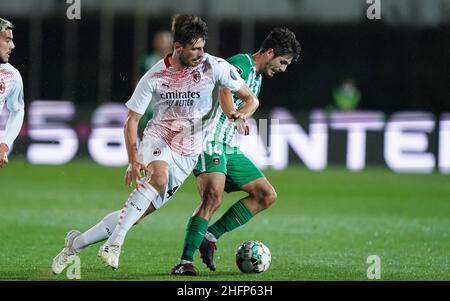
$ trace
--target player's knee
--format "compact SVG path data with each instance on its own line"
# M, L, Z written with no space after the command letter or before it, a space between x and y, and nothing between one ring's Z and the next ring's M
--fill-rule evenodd
M159 192L163 191L168 182L168 178L166 174L162 173L160 174L154 173L154 175L153 173L149 182L150 184L151 185Z
M277 194L275 190L271 187L266 189L261 189L259 195L259 202L262 207L267 208L274 204L277 198Z
M205 207L212 211L213 211L217 210L220 206L222 202L223 194L219 189L209 189L204 193L203 198L203 203Z

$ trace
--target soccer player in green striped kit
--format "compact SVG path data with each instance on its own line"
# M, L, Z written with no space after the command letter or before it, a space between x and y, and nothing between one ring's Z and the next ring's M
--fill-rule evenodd
M195 168L194 173L202 200L200 205L194 212L188 223L181 260L170 272L175 275L198 275L198 271L193 264L194 254L198 248L203 261L211 271L215 271L214 254L217 240L224 234L233 230L246 223L254 216L274 203L277 197L275 190L259 169L232 143L233 137L237 131L241 134L248 134L249 128L244 116L234 121L220 109L216 114L212 131L207 137L205 150L201 155ZM236 67L237 71L255 95L259 94L262 82L262 73L272 78L276 72L284 72L290 64L298 59L301 48L293 32L286 28L277 28L272 30L255 54L237 54L226 60ZM210 220L223 201L223 190L228 193L240 190L247 192L247 196L233 204L215 223L208 227ZM229 90L222 88L220 92L221 101L233 98L234 108L229 108L229 112L236 112L245 103L240 99L233 96Z

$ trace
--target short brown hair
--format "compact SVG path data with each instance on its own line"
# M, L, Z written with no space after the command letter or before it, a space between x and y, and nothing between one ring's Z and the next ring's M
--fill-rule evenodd
M287 55L292 57L294 63L298 59L300 55L301 49L300 45L296 38L295 34L287 28L283 27L284 28L277 28L273 29L263 42L260 48L260 52L264 52L270 48L274 49L274 55L275 57Z
M178 42L184 46L190 43L194 43L200 39L207 40L208 33L208 29L206 23L199 17L194 15L184 14L179 14L173 17L172 26L173 41Z

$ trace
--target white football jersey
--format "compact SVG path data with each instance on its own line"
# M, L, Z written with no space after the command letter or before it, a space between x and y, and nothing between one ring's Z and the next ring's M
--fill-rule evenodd
M153 117L148 123L143 135L150 135L161 138L165 141L174 152L184 156L197 156L202 150L202 143L215 112L219 105L218 96L219 86L223 86L234 92L240 89L245 83L234 67L224 60L205 53L201 63L194 67L189 67L179 71L175 70L170 64L168 55L157 63L141 78L132 96L126 105L130 110L143 115L149 105L153 105Z
M6 64L0 64L0 111L2 110L5 104L10 112L16 112L24 108L23 82L19 71L10 64L8 63Z

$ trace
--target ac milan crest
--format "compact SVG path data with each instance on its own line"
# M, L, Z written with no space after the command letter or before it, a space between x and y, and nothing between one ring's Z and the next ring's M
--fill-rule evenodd
M201 75L199 71L194 71L193 74L193 78L194 82L198 83L201 79Z
M159 148L155 148L157 149L154 149L153 154L153 156L159 156L161 154L161 150Z
M6 86L4 82L2 80L0 83L0 94L3 94L5 92L6 88Z

